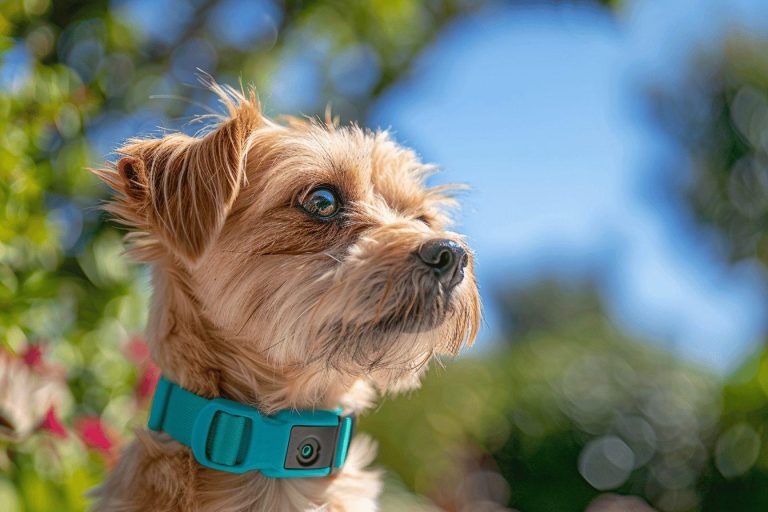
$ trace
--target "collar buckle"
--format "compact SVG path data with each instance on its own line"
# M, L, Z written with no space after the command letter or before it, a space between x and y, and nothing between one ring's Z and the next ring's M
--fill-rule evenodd
M197 415L193 423L190 447L196 460L203 465L213 469L236 473L241 473L254 468L249 468L254 462L249 455L252 438L251 434L254 430L254 422L262 419L253 417L253 409L225 399L217 398L210 401Z

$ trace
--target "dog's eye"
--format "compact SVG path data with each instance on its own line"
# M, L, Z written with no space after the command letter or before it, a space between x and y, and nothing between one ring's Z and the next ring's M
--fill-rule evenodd
M336 194L331 190L327 188L318 188L309 193L303 201L301 205L304 210L314 216L323 219L329 219L333 217L338 213L340 206L340 202Z

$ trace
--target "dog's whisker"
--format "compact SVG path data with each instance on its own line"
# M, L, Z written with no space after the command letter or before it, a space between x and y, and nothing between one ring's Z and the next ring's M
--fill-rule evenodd
M324 255L333 260L337 263L341 264L342 262L343 261L339 258L331 254L332 253L325 252Z

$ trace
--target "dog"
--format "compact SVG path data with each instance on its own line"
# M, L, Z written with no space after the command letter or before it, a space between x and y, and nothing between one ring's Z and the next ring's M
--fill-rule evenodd
M457 205L450 186L427 187L425 181L435 168L421 162L414 152L395 143L386 131L374 132L332 121L289 117L278 122L264 116L253 89L243 91L211 82L207 84L223 103L226 111L205 135L168 134L160 138L132 139L117 151L120 160L94 172L115 191L105 209L127 228L127 252L137 260L151 264L153 292L147 335L153 359L169 381L204 400L220 397L252 408L266 417L284 411L343 410L343 414L360 414L379 396L416 387L429 361L438 354L454 355L475 340L481 309L473 269L473 254L462 237L450 231L450 210ZM354 437L343 465L327 477L272 478L257 471L235 473L207 467L190 448L163 431L140 429L103 484L93 492L95 511L375 511L382 486L378 470L366 469L375 456L375 442L362 434Z

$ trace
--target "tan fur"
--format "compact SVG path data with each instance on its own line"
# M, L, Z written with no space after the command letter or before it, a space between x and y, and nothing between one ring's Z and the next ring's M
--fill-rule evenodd
M462 282L448 295L413 255L424 242L438 237L464 241L449 230L446 208L455 204L445 187L427 188L423 182L433 169L421 163L412 151L399 147L384 133L290 118L283 125L263 117L255 97L213 84L212 88L226 105L228 113L208 135L198 138L175 134L156 139L132 140L119 151L124 156L115 166L94 172L117 192L107 209L131 230L127 237L133 256L152 265L154 290L148 335L153 357L166 376L188 389L208 397L222 396L253 405L266 414L285 408L341 408L359 414L371 405L376 395L415 386L427 363L437 353L455 354L475 338L480 310L471 257ZM188 449L162 434L141 429L103 486L96 490L95 511L309 511L374 511L381 486L377 472L364 469L374 458L375 445L368 437L356 436L343 469L332 478L268 479L256 472L237 475L207 469L196 463ZM336 221L320 222L296 206L318 185L333 185L341 194L345 209Z

